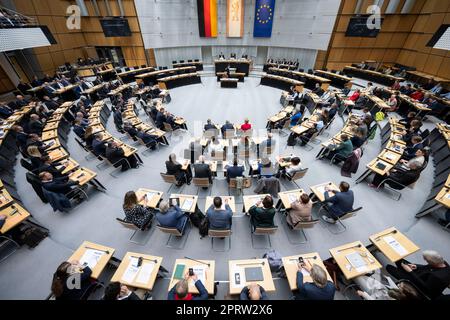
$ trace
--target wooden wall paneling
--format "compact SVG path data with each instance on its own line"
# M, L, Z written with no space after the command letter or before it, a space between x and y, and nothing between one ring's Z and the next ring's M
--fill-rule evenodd
M386 49L377 49L373 48L375 49L371 49L370 53L367 58L362 60L373 60L379 62L385 62L384 58Z
M416 15L400 15L400 19L396 31L401 32L411 32L412 29L415 23L418 16Z
M426 46L432 36L431 34L420 34L419 33L417 42L415 44L414 50L424 53L430 53L431 51L431 47L428 47Z
M134 0L124 0L122 1L123 5L125 14L125 16L137 16L136 11L134 3Z
M381 33L377 36L376 40L377 39L374 45L375 48L384 48L388 47L392 37L392 33Z
M343 32L345 33L347 29L348 25L349 22L351 17L350 15L345 15L347 16L342 16L340 17L336 27L336 32Z
M431 14L429 19L423 31L424 32L434 34L439 28L443 23L445 17L445 13L439 13L435 14Z
M437 75L445 78L450 79L450 58L448 57L447 57L443 58L443 59Z
M421 71L426 72L427 68L427 60L428 56L426 53L422 53L418 52L415 56L415 58L412 64L417 70Z
M338 48L336 48L331 50L329 55L328 60L333 62L337 62L342 60L342 56L344 52L344 49Z
M365 49L367 48L361 48L356 50L356 53L354 57L351 61L356 61L361 62L359 61L369 60L370 55L372 50L371 48Z
M43 15L50 14L51 12L49 4L47 1L48 0L31 0L32 4L34 8L36 16L37 15Z
M401 51L400 49L387 49L386 51L385 49L383 60L385 62L397 62L398 57Z
M400 23L401 19L401 17L397 15L387 15L385 16L381 26L381 32L393 32L397 31L399 23Z
M437 74L441 65L441 64L444 60L444 58L439 56L429 55L426 63L427 65L427 73L436 74Z
M390 41L389 46L391 48L403 48L404 45L408 37L408 33L396 33L392 34L392 37Z

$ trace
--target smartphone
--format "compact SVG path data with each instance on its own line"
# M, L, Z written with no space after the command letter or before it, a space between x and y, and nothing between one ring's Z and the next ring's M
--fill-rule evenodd
M301 257L298 258L300 264L304 264L304 259Z
M240 274L239 273L235 273L235 284L238 285L240 284Z
M194 275L193 268L189 268L189 276L193 276Z

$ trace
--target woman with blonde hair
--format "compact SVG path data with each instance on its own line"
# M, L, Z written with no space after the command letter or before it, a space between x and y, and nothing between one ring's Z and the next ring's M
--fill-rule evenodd
M27 149L27 153L29 157L33 167L35 169L39 168L44 165L44 162L42 158L43 158L44 154L41 153L36 145L29 145Z

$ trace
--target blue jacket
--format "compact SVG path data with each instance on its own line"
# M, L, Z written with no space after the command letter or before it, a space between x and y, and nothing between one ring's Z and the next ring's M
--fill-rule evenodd
M206 213L209 223L209 228L211 229L226 230L231 228L232 219L233 213L229 205L225 203L225 210L216 210L214 209L214 205L211 205L208 209Z
M303 113L299 112L297 113L290 118L290 124L291 126L295 126L301 118Z
M302 272L298 271L297 274L297 282L298 292L295 296L297 300L333 300L335 292L335 287L332 282L328 281L324 288L320 288L313 283L303 283L303 276Z
M338 217L352 210L353 210L354 196L353 192L354 191L350 190L346 192L339 192L334 195L335 196L330 197L326 191L324 194L325 198L325 202L331 203L333 205L329 205L330 213L337 217Z
M103 141L99 141L101 140L94 139L92 143L92 146L94 154L97 155L105 156L106 152L106 143Z
M241 292L240 295L240 300L250 300L249 297L249 291L248 287L244 287ZM261 296L260 300L268 300L268 298L265 290L263 287L259 286L260 288Z
M242 166L231 166L227 168L227 180L232 179L243 176L244 171L244 167Z
M160 212L159 211L156 215L157 220L162 227L174 228L175 227L176 228L181 232L187 219L187 217L181 209L177 206L172 206L174 207L170 207L168 211L164 214Z
M195 281L195 285L198 291L199 291L199 295L196 295L192 297L192 300L207 300L208 298L208 293L206 289L200 280ZM176 300L176 285L169 291L168 296L168 300Z

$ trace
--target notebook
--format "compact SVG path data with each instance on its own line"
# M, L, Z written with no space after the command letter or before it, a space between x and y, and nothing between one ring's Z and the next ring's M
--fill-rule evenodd
M376 165L376 169L377 168L381 170L384 170L386 167L386 165L380 162L379 161Z
M261 267L252 267L250 268L245 268L245 277L247 282L259 281L263 281L264 279L263 273Z
M176 279L180 280L184 279L184 273L185 265L183 264L178 264L176 267L173 278Z

